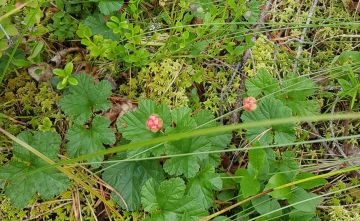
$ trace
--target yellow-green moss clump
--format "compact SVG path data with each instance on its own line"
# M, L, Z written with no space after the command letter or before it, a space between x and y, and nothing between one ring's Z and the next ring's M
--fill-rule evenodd
M318 211L323 220L336 221L355 221L360 220L360 207L359 188L352 188L345 191L343 190L350 187L359 185L360 181L356 178L352 178L346 182L340 181L336 182L328 191L334 194L330 195L326 203L327 204Z
M275 43L270 40L264 35L259 35L257 39L254 43L254 45L251 50L251 56L249 56L246 66L244 68L244 73L251 77L255 75L255 71L264 67L267 71L275 76L278 74L284 74L291 72L292 58L290 53L286 52L285 48L281 48L275 45Z
M328 220L335 221L356 221L360 220L360 207L359 205L352 208L348 209L345 207L340 206L331 208L330 213L330 219Z
M182 60L178 60L164 59L162 62L158 63L153 62L143 69L133 78L129 79L128 84L124 84L120 86L120 92L132 99L137 98L148 98L160 103L164 103L171 106L176 107L187 105L189 100L186 94L188 88L192 87L194 71L193 68Z
M55 123L62 118L61 112L57 107L60 97L50 86L48 82L35 82L26 72L22 72L11 78L6 82L6 84L4 91L0 97L0 111L6 115L25 122L35 129L42 123L44 118L47 117L54 119L54 123ZM19 125L13 124L7 125L10 132L17 133L20 128Z
M221 91L225 89L228 84L230 79L233 74L233 70L225 70L225 68L220 66L215 67L213 66L206 67L200 66L192 66L188 64L183 60L165 59L159 63L151 63L140 71L137 75L129 79L127 83L120 86L120 93L126 95L131 99L148 98L160 103L164 103L173 107L188 106L190 101L191 93L190 89L194 87L204 89L204 91L200 92L202 101L200 105L210 110L215 114L219 114L220 97ZM236 102L237 97L240 86L240 76L237 75L231 85L228 91L224 93L223 108L224 112L232 108ZM200 108L197 104L192 104L193 107Z

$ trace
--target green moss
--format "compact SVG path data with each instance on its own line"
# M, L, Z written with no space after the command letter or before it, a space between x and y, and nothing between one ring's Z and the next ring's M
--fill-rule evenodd
M346 191L338 191L350 187L359 183L359 179L351 179L350 182L346 182L340 181L336 182L329 190L329 192L336 192L331 195L325 206L319 213L323 220L336 221L345 221L360 220L360 205L359 207L360 200L358 196L359 190L360 189L356 188L350 189ZM345 206L343 205L356 205L352 207Z
M46 82L37 83L30 78L26 72L21 72L7 81L5 89L0 99L1 106L0 107L0 111L6 115L26 122L35 129L40 125L45 117L53 118L55 123L63 117L57 107L60 97L57 93L53 91L49 84ZM5 126L10 132L15 133L20 132L15 128L22 129L20 125L9 124Z
M352 208L347 208L339 206L340 207L335 207L330 209L329 212L329 220L334 221L355 221L360 220L360 206L356 206Z
M252 55L248 57L247 65L245 66L243 71L250 77L254 76L256 74L255 71L261 68L265 68L267 71L275 76L278 74L285 74L291 72L292 58L291 54L287 53L284 47L280 47L276 46L274 42L270 41L267 37L263 35L259 35L253 46L251 51Z
M194 69L182 60L178 60L164 59L162 62L158 63L153 62L139 72L134 78L130 78L127 83L120 86L120 93L126 95L132 99L140 97L141 98L149 98L159 103L164 103L173 107L177 107L187 105L189 101L187 94L189 89L193 83Z
M233 70L226 70L221 67L212 67L192 66L188 64L183 60L177 60L165 59L159 63L151 63L140 71L137 75L129 79L126 83L120 86L120 94L124 94L132 99L145 98L149 98L159 103L164 103L170 106L175 107L189 105L191 98L198 95L192 93L191 90L195 85L206 90L201 92L202 102L200 104L205 108L210 110L215 114L219 114L220 97L221 91L225 89L228 84L233 73ZM223 105L224 112L234 107L240 86L240 76L236 76L230 88L224 96Z
M64 116L57 107L60 97L60 95L55 92L47 82L43 82L39 83L34 81L26 72L20 72L14 76L10 76L9 80L5 84L5 88L3 92L0 96L0 112L7 116L27 124L25 125L17 123L5 118L0 119L0 127L15 135L27 128L37 129L43 125L44 119L48 118L52 120L52 125L56 125L60 121L64 120ZM0 136L0 146L9 147L11 142L3 136ZM2 153L4 158L6 158L7 154Z

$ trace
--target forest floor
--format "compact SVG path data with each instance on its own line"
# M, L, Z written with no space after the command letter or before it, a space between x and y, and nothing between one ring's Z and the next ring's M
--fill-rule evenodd
M0 0L0 220L160 220L244 220L314 221L319 220L360 221L360 112L360 2L356 0L93 0L86 1L78 0Z

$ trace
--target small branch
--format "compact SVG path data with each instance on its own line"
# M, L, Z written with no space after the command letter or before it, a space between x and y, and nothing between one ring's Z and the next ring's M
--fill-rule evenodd
M314 0L312 5L309 11L306 22L306 25L302 32L300 40L300 44L297 50L297 54L292 68L293 68L293 72L295 72L297 71L298 61L300 56L302 52L302 48L304 41L305 36L307 31L307 25L309 25L311 21L311 18L317 5L318 1L319 0Z
M17 124L24 126L27 126L27 123L23 122L11 117L4 114L0 113L0 119L3 118L5 118L14 123Z

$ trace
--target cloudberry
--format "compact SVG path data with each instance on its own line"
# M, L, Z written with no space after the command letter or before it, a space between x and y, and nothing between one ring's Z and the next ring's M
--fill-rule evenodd
M257 108L256 99L253 97L245 97L243 100L243 109L246 111L253 111Z
M146 123L146 127L151 131L155 133L159 131L159 129L160 131L163 125L163 122L161 118L157 115L155 114L151 114L147 120Z

